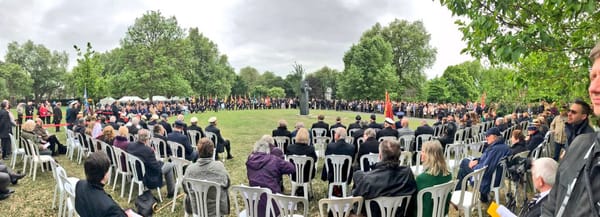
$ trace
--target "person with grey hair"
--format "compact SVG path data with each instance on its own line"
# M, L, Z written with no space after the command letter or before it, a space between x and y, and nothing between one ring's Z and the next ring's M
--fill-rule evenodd
M537 217L541 215L542 204L548 199L547 195L548 195L554 185L557 171L558 167L558 163L551 158L540 158L533 161L531 165L531 176L533 184L535 188L539 193L535 195L529 203L527 207L523 207L526 209L521 216L526 217Z
M109 120L108 125L112 126L114 130L115 129L116 130L120 128L120 125L116 123L117 119L116 116L113 115L109 117Z
M343 155L350 156L351 158L350 162L344 164L342 168L343 171L349 170L352 165L352 162L354 162L355 148L353 145L349 144L345 141L346 135L346 130L343 128L336 128L335 131L334 142L328 144L325 151L325 155ZM332 182L334 177L333 171L329 171L325 168L327 168L326 163L330 163L330 168L332 167L331 163L326 161L324 164L321 176L321 180ZM341 188L337 188L340 186L335 186L333 191L334 196L341 196ZM352 175L351 173L349 177L342 177L342 181L350 182Z
M283 159L284 159L284 154L283 150L279 149L275 144L274 138L272 136L268 135L263 135L260 140L268 144L269 144L270 150L270 154L274 155Z
M138 140L127 145L127 153L131 154L139 158L144 163L146 172L145 176L143 178L143 184L149 189L155 189L164 185L162 177L164 175L167 187L167 197L171 199L174 195L174 189L175 183L173 171L174 164L169 162L164 162L158 161L153 150L150 146L151 142L151 135L149 131L145 129L140 129L138 132Z
M304 128L305 126L303 122L297 122L295 125L295 129L292 131L290 136L292 137L290 138L295 138L297 134L299 129Z
M261 187L270 189L273 194L279 193L283 192L281 188L282 175L287 174L291 174L296 171L293 164L281 158L271 154L270 153L271 148L269 143L265 139L261 139L255 143L253 150L246 162L248 180L250 186ZM262 195L258 207L258 216L265 216L266 204L266 195ZM277 212L275 216L279 216Z
M356 164L354 167L356 171L360 169L360 158L364 155L371 153L379 153L379 143L376 138L376 133L375 129L371 128L365 130L364 135L363 134L364 141L360 146L358 149L358 152ZM365 168L365 172L370 170L372 168Z
M292 134L287 128L287 121L286 121L282 119L282 120L279 121L278 126L275 130L272 131L272 136L275 137L286 137L290 139L291 142ZM291 144L285 143L283 149L285 150L280 150L284 152L287 150L287 146Z
M135 117L131 119L130 126L128 123L128 129L130 134L134 135L138 133L139 129L141 129L141 126L139 124L140 120L139 117Z

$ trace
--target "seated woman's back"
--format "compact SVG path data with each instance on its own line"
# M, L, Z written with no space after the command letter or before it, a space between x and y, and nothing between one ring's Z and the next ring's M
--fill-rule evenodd
M426 188L451 181L452 177L447 168L443 153L441 144L437 140L425 142L423 145L422 150L421 160L425 169L425 171L416 177L417 190L420 191ZM423 217L432 217L433 213L433 201L430 194L426 194L421 198L417 198L417 200L422 200L423 207L419 207L423 212ZM445 214L447 214L450 197L449 195L445 204Z

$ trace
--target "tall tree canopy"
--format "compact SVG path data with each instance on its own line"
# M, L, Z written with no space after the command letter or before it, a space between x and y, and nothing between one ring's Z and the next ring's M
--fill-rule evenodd
M103 65L100 60L100 55L94 51L89 41L86 45L86 49L84 53L79 47L75 46L74 47L79 57L77 60L78 63L68 75L66 80L69 88L74 96L83 96L84 90L87 90L88 97L96 99L108 95L109 88L105 79L102 75L103 70Z
M15 99L20 99L25 98L31 96L31 89L33 82L28 72L24 68L17 64L11 63L4 63L0 62L0 97L5 98L9 96Z

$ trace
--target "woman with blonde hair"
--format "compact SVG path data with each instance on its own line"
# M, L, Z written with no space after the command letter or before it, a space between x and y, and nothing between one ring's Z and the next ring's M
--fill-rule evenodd
M100 135L98 139L112 146L115 138L114 131L115 131L113 127L109 125L107 125L107 126L103 128L101 136Z
M28 140L38 146L40 155L52 155L52 151L47 148L50 147L46 145L46 142L41 140L40 136L36 135L34 132L36 125L35 121L30 119L25 122L22 126L21 133L21 137Z
M452 180L452 176L448 169L441 144L438 140L432 140L424 143L422 148L421 157L422 164L425 169L423 173L416 177L417 191L436 185L446 183ZM433 201L430 194L425 194L423 200L423 217L432 217ZM445 205L445 214L448 214L448 208L449 200Z

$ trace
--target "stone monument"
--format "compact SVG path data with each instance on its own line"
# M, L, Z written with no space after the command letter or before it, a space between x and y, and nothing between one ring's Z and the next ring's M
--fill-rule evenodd
M313 90L310 87L307 80L303 80L302 84L301 85L301 93L302 91L300 98L300 115L308 115L309 113L308 99L309 95L309 91Z

